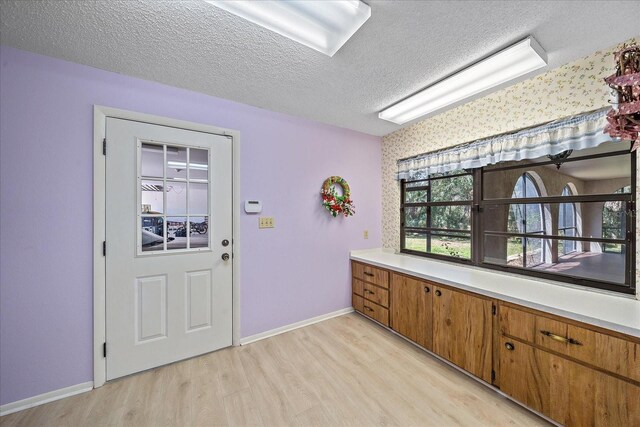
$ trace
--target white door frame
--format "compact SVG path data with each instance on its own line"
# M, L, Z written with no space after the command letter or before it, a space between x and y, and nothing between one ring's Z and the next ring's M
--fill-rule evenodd
M106 378L106 359L103 355L103 345L106 339L106 264L102 246L105 239L106 210L105 197L106 170L103 152L103 141L105 137L107 117L123 119L189 130L229 136L232 138L233 178L232 208L233 212L232 234L233 244L232 269L232 342L234 346L240 345L240 208L240 135L238 131L163 117L102 106L94 105L93 184L93 317L94 324L93 345L94 388L104 385Z

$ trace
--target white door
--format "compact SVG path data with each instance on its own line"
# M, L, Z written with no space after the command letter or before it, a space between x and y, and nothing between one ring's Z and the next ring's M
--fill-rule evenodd
M106 320L107 380L230 346L232 340L232 140L225 136L112 118L106 118Z

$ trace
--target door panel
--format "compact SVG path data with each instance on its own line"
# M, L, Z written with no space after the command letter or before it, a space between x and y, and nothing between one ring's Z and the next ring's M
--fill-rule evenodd
M422 346L430 350L432 347L432 284L397 274L392 274L391 279L391 326L394 330Z
M191 331L212 326L211 322L212 300L211 302L212 289L211 270L192 272L187 273L187 331Z
M138 332L136 342L138 344L153 339L166 338L167 334L167 285L166 276L162 275L153 277L136 278L137 286L135 310L136 310L135 317L137 321L137 328Z
M106 168L106 296L107 376L108 380L232 345L232 262L221 258L223 253L232 254L232 245L222 247L222 240L232 241L232 140L222 136L118 119L108 118L106 125L107 145Z
M491 384L492 358L492 300L477 297L464 293L445 288L434 286L433 307L433 351L448 360L487 382Z

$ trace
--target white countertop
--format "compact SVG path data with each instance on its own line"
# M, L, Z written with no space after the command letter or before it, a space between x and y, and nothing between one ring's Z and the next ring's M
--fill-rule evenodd
M640 302L631 296L616 295L555 284L518 275L495 272L489 270L433 260L406 254L401 254L385 249L351 250L350 259L359 261L402 273L433 281L479 294L517 304L634 336L640 338Z

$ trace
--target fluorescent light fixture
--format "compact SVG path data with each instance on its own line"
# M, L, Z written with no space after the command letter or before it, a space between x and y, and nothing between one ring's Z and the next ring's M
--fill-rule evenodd
M329 56L333 56L344 44L364 23L371 15L371 8L366 4L357 0L325 0L321 1L299 0L276 1L272 0L254 1L240 0L236 1L214 0L205 0L213 5L240 17L316 50Z
M445 79L403 100L379 113L379 118L398 124L403 124L410 121L510 81L547 65L546 53L533 37L528 38L468 67Z
M168 161L167 164L168 167L176 169L180 169L182 170L186 169L186 162ZM190 169L201 170L208 170L208 165L206 164L193 163L189 163L189 167Z

